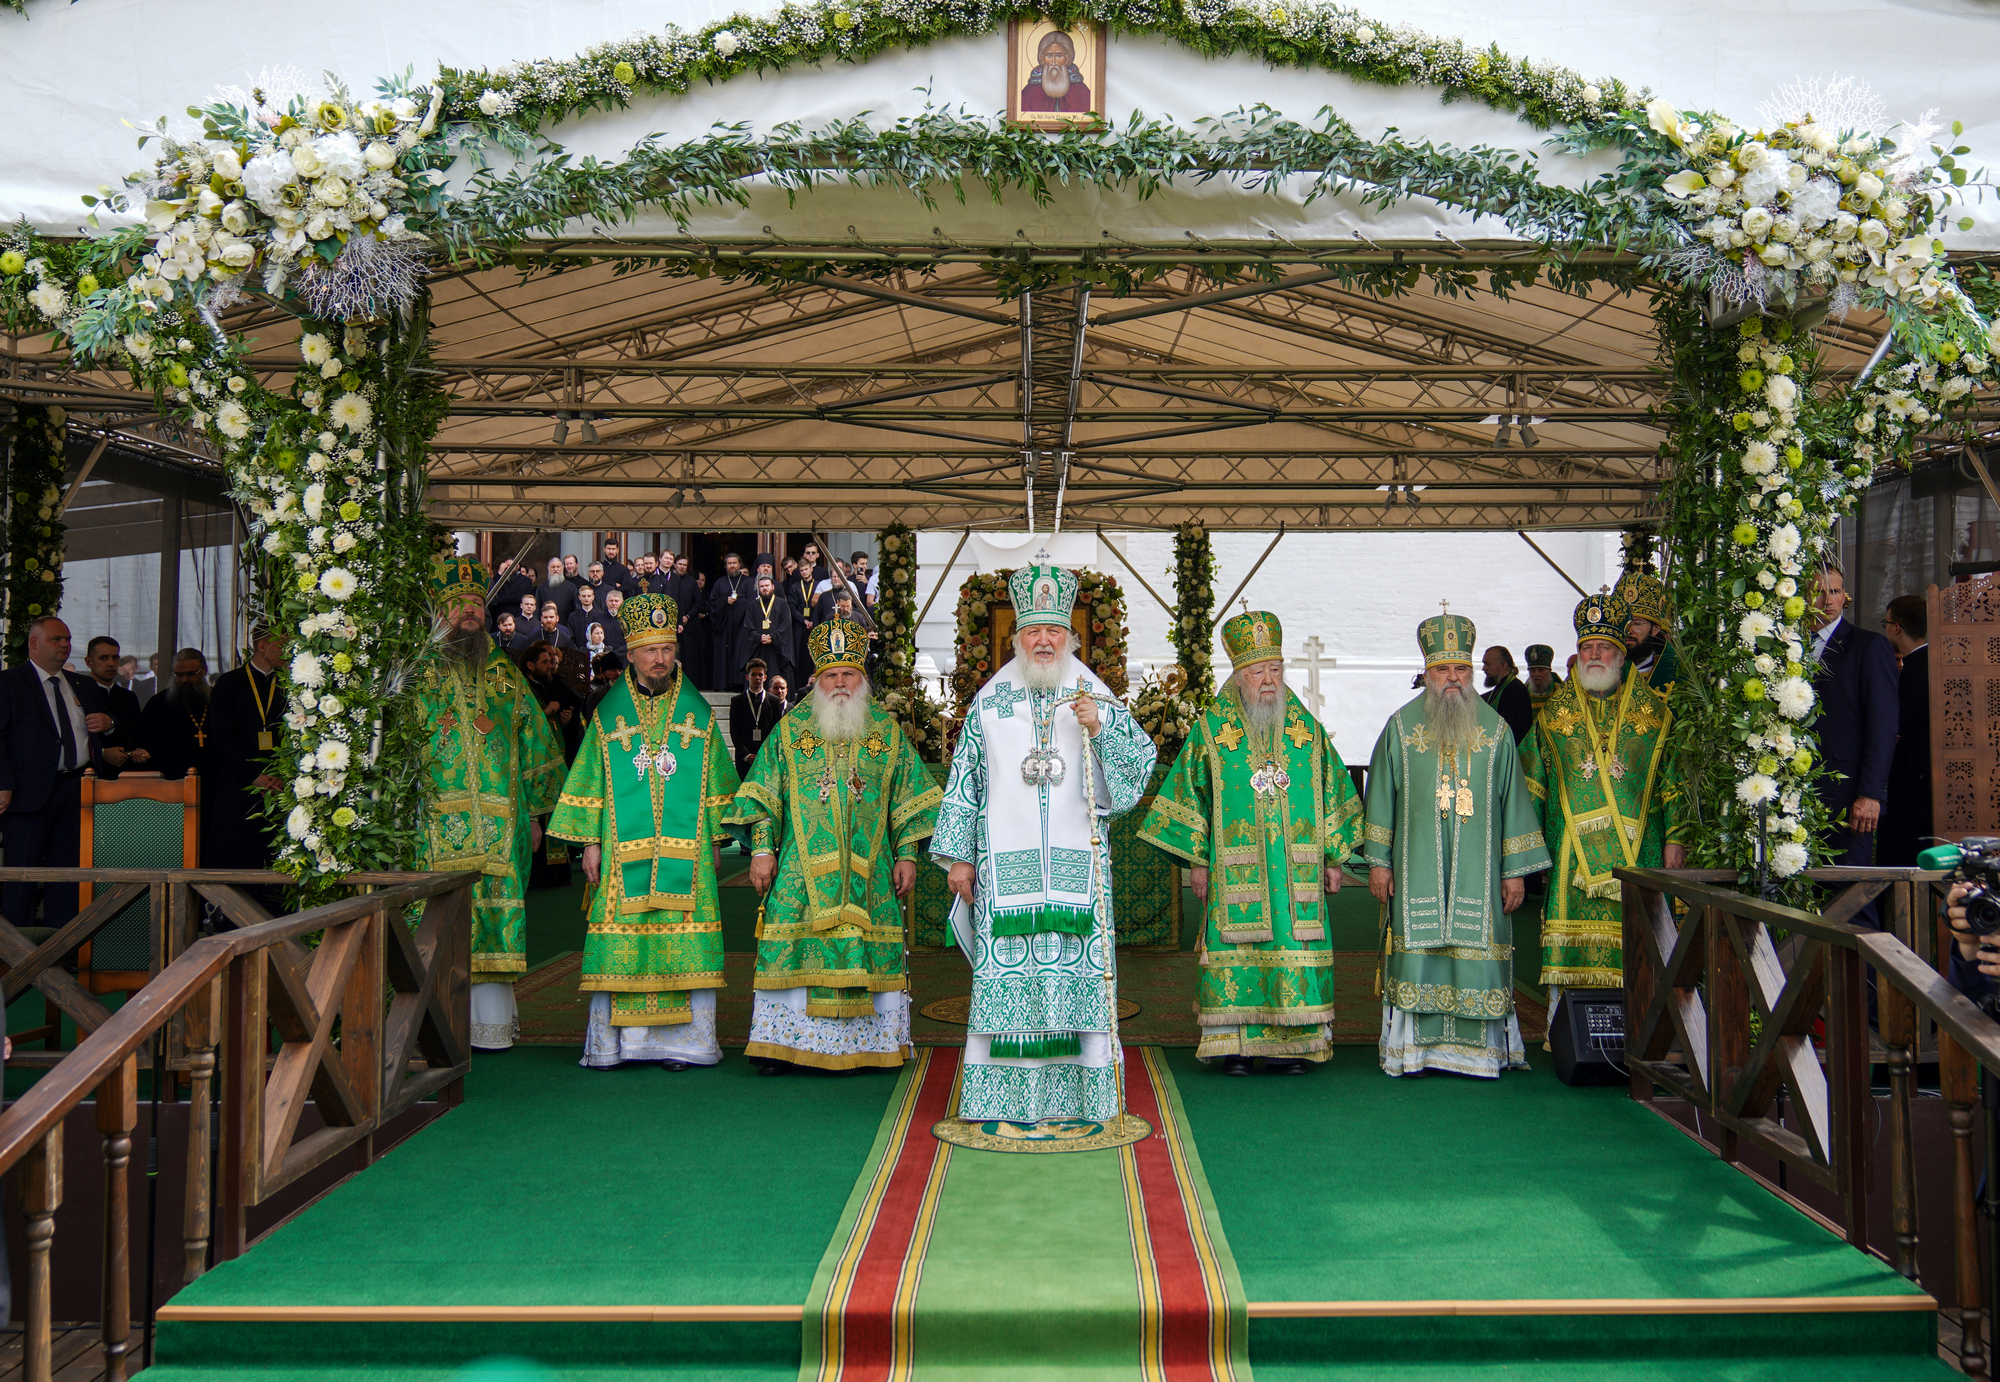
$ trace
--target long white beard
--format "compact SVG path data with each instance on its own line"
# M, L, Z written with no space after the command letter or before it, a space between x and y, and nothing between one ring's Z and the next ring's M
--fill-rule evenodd
M1267 702L1245 689L1239 684L1238 691L1243 703L1245 723L1253 734L1266 735L1274 733L1282 726L1286 711L1286 700L1281 689Z
M1621 657L1611 665L1584 666L1580 662L1576 674L1577 680L1587 692L1600 695L1609 693L1618 687L1622 679L1625 659Z
M1067 650L1046 663L1039 662L1024 652L1017 651L1015 662L1019 668L1021 680L1031 690L1044 691L1061 689L1074 683L1075 657Z
M866 688L860 688L844 698L833 696L815 685L810 694L811 713L816 731L825 739L832 742L850 742L861 737L866 728L871 697Z
M1070 86L1068 67L1044 66L1041 86L1045 93L1053 99L1059 100L1066 96Z
M1477 699L1468 688L1451 695L1428 684L1425 689L1425 709L1426 721L1442 746L1464 751L1472 744L1478 732Z

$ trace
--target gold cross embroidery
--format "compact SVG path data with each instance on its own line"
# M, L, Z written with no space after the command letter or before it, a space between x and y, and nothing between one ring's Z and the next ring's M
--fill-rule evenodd
M621 749L629 749L631 737L643 734L642 726L627 724L622 714L615 719L619 729L603 734L605 739L617 742Z
M1227 751L1234 752L1244 737L1242 729L1232 721L1222 729L1216 732L1215 738L1221 742Z
M1295 747L1304 748L1312 736L1310 730L1299 720L1294 719L1285 731L1286 737L1291 739Z
M669 733L679 733L682 738L682 748L686 750L694 737L705 737L704 731L695 725L692 711L688 711L682 723L671 726Z
M797 746L801 754L808 757L814 754L822 743L811 731L807 730L799 735L796 741Z

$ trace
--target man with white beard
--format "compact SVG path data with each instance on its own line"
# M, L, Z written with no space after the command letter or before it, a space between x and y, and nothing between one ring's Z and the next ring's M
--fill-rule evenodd
M1270 1073L1303 1074L1307 1063L1328 1060L1334 1005L1334 956L1326 922L1324 895L1340 891L1342 865L1361 840L1362 805L1345 765L1318 722L1286 687L1280 620L1268 612L1244 612L1225 622L1220 633L1235 672L1188 738L1138 834L1186 864L1204 912L1196 1002L1201 1060L1221 1059L1226 1074L1248 1075L1257 1056Z
M1036 65L1031 69L1021 94L1021 109L1025 112L1088 112L1092 110L1092 93L1075 61L1077 46L1071 35L1062 31L1053 31L1042 36L1037 45Z
M1586 597L1574 611L1578 658L1573 678L1555 689L1521 748L1525 782L1536 800L1555 861L1542 922L1541 982L1549 988L1552 1019L1565 989L1622 987L1622 889L1612 870L1620 867L1679 868L1684 863L1681 775L1668 743L1672 718L1665 693L1644 676L1626 676L1628 606L1617 594Z
M420 867L438 870L471 869L482 874L473 891L471 962L471 1042L476 1050L497 1051L512 1047L518 1028L513 984L526 969L525 894L533 854L542 841L539 820L555 809L565 770L562 744L509 654L490 640L483 625L486 568L472 557L437 561L432 581L443 619L441 658L418 679L414 688L420 722L434 727L427 761L434 793L426 821Z
M1024 1137L1041 1135L1031 1124L1066 1120L1105 1121L1120 1112L1119 1048L1113 1038L1115 1005L1110 857L1104 819L1134 808L1149 779L1158 751L1119 699L1075 658L1071 621L1079 583L1073 571L1038 563L1013 572L1008 583L1017 621L1014 660L998 670L973 699L957 744L931 847L932 858L949 871L952 932L972 963L973 985L958 1118L1009 1124Z
M915 885L919 847L932 833L942 794L894 717L874 703L862 667L868 645L866 630L851 621L835 620L816 625L808 639L815 677L808 701L779 721L723 820L752 849L750 884L763 899L748 1055L764 1075L780 1075L801 1066L832 1070L899 1066L910 1052L910 1024L902 903Z
M1512 913L1524 901L1524 878L1551 865L1509 727L1472 689L1475 629L1470 619L1446 612L1421 623L1418 634L1426 665L1423 693L1393 714L1375 744L1368 780L1363 852L1370 866L1370 891L1389 911L1383 974L1382 1067L1390 1076L1421 1075L1432 1069L1496 1078L1505 1068L1527 1068L1513 997Z

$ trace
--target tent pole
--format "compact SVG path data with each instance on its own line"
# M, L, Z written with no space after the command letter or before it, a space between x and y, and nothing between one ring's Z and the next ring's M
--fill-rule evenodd
M1525 542L1583 598L1588 599L1590 594L1580 586L1523 530L1516 530L1519 537Z
M1270 545L1229 597L1218 606L1218 612L1211 620L1211 630L1220 622L1229 617L1228 605L1234 602L1275 549L1286 533L1286 525L1281 524L1277 533Z
M1095 531L1100 541L1155 600L1167 613L1172 614L1174 610L1116 548L1106 537L1103 529L1100 525Z
M946 564L938 582L920 610L913 628L920 628L937 596L949 581L950 575L957 557L969 539L970 527L962 531L961 536Z
M177 650L180 573L180 545L184 497L178 487L181 483L178 477L169 475L164 484L177 488L163 489L160 534L158 637L158 653L161 665L155 686L156 691L164 691L172 678L172 664Z

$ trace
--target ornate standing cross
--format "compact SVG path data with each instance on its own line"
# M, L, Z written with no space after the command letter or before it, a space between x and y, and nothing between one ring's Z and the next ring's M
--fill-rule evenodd
M1331 671L1336 665L1336 659L1325 656L1326 649L1321 639L1315 634L1302 643L1303 656L1293 657L1288 662L1302 667L1306 673L1306 687L1302 697L1316 717L1320 715L1327 698L1322 689L1321 678L1322 671Z
M1440 599L1440 605L1442 614L1448 616L1449 612L1449 603L1448 599Z

